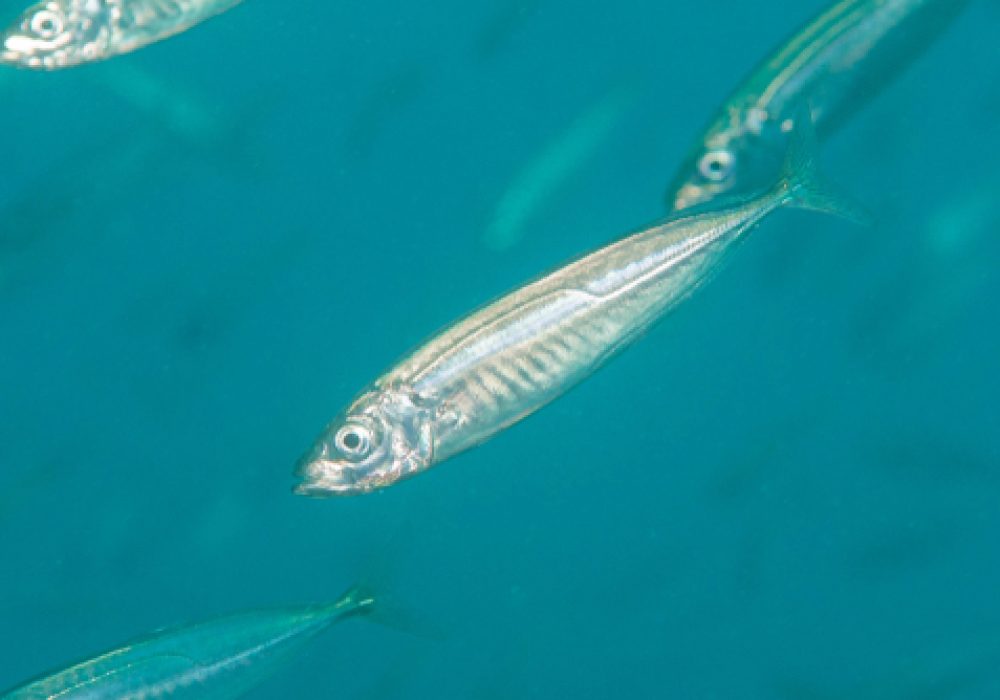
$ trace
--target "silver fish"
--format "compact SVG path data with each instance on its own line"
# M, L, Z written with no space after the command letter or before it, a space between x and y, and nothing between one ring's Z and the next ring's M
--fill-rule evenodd
M586 377L638 337L707 278L723 253L767 215L783 205L844 213L848 212L823 191L801 138L795 138L782 179L772 189L722 208L683 215L612 243L510 293L443 331L376 381L327 427L316 446L298 465L298 494L314 496L350 495L373 491L418 473L485 440L548 403Z
M968 0L840 0L804 27L764 62L731 94L681 166L667 194L668 204L675 212L723 195L751 191L770 181L779 166L787 133L794 128L793 111L803 104L810 105L812 119L821 138L829 136L882 87L895 77L966 7Z
M240 3L243 0L44 0L27 9L0 37L0 62L21 67L48 70L65 68L124 54L179 33Z
M373 597L353 587L335 603L295 608L254 611L208 621L188 627L163 631L21 686L0 696L1 700L143 700L161 697L224 700L240 697L265 679L303 645L335 623L353 616L369 614L374 602Z

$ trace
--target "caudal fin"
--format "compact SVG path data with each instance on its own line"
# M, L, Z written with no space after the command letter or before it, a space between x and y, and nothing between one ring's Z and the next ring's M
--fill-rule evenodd
M818 148L810 111L802 108L795 116L779 187L784 204L792 207L831 214L862 225L871 225L874 219L864 208L845 195L840 194L836 188L828 183L818 169L817 160Z
M443 628L428 616L420 613L403 598L404 587L399 584L400 568L408 554L413 551L412 536L414 529L407 521L397 525L380 544L370 544L359 581L341 598L352 601L353 612L365 619L410 635L429 640L442 640L448 636Z

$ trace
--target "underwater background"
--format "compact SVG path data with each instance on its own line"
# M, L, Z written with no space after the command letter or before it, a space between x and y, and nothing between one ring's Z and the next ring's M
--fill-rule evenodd
M51 74L1 70L0 285L0 689L159 628L248 609L330 599L373 570L430 633L412 634L357 620L336 625L250 698L1000 698L1000 331L996 300L1000 294L1000 52L1000 5L975 1L941 39L822 149L824 171L876 216L867 229L811 213L782 212L764 222L711 282L639 343L568 395L481 447L381 493L339 501L293 497L291 468L328 420L385 368L440 327L535 275L665 215L665 190L688 150L729 92L766 55L828 2L478 0L248 3L177 38L109 62ZM497 241L490 217L514 181L553 149L563 156L552 185L513 238ZM0 11L13 18L25 3L3 0Z

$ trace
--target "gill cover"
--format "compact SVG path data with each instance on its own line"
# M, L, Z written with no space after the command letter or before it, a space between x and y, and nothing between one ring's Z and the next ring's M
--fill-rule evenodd
M415 392L399 388L382 388L377 385L357 398L348 409L329 424L311 451L300 462L296 472L302 481L295 490L298 494L319 497L367 493L390 485L430 467L433 457L432 412Z

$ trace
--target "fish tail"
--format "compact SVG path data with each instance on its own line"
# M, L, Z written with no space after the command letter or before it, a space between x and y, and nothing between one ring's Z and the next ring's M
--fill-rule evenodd
M357 615L370 615L376 608L376 602L378 598L374 587L365 581L351 587L334 603L330 607L341 612L342 616Z
M332 606L340 609L342 616L361 617L368 621L414 636L430 640L441 640L447 636L437 623L416 610L404 600L403 587L399 583L399 568L401 563L413 549L412 540L414 529L407 521L398 525L385 537L384 541L371 547L362 566L362 576Z
M337 610L340 618L353 617L362 617L367 620L409 635L431 640L441 640L446 636L440 628L426 617L417 613L410 607L402 602L397 594L387 588L385 583L376 585L366 581L353 586L331 607Z
M801 209L831 214L862 225L872 225L873 217L860 205L828 183L818 168L817 160L818 146L810 112L807 107L797 111L789 137L789 143L781 176L776 192L779 204Z

